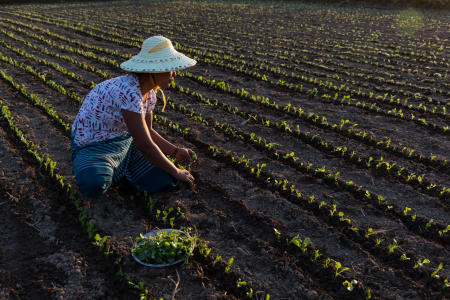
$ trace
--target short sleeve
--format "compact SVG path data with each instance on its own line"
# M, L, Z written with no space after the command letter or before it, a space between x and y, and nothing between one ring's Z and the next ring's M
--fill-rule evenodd
M146 113L145 107L144 107L141 99L137 93L131 89L127 89L126 91L121 91L118 93L117 100L120 104L120 108L126 110L142 114Z
M147 114L152 113L155 107L157 100L156 94L155 93L153 89L152 89L150 93L149 92L149 97L147 99L147 107L146 105L147 110Z

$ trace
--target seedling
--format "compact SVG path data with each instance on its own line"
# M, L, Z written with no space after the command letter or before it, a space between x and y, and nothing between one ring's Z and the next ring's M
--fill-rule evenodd
M305 253L307 250L307 248L310 243L310 240L307 236L303 241L300 248L303 253Z
M241 281L240 279L236 282L237 286L238 287L242 287L247 285L247 282L245 281Z
M425 264L429 264L430 262L430 260L428 259L419 259L416 263L413 268L415 269L418 268L422 268Z
M213 267L214 266L220 261L222 257L221 256L217 256L214 261L213 263Z
M436 270L433 271L431 275L432 278L438 279L441 277L437 274L443 267L443 263L440 263Z
M273 228L275 234L278 240L279 239L281 238L281 234L280 231L275 228Z
M155 206L158 200L156 199L158 198L154 198L150 196L148 196L147 201L147 207L150 213L151 214L152 214L154 206Z
M370 238L368 237L376 233L374 231L372 228L368 228L366 235L365 233L365 238Z
M350 269L347 267L342 267L342 264L340 262L336 262L335 265L335 276L336 278L342 274L344 272Z
M393 254L395 250L395 249L399 248L399 246L396 240L394 239L393 238L393 243L389 245L388 246L388 252L389 254Z
M354 289L354 284L355 286L358 282L358 281L354 279L350 281L346 280L343 283L344 286L346 286L348 291L353 291Z
M431 219L426 223L425 228L427 230L431 227L433 222L434 222L434 219Z
M407 207L405 207L403 211L403 213L406 217L407 216L409 211L411 211L411 208Z
M297 236L293 237L289 242L289 244L293 244L298 247L301 248L301 238L300 240L298 233Z
M230 270L232 263L233 265L234 259L232 256L228 261L228 263L226 267L225 268L225 273L228 273Z
M247 297L252 298L253 298L253 290L251 287L250 290L246 293Z
M316 249L315 252L314 257L314 261L318 261L316 260L321 256L323 255L321 254L320 253L318 249Z
M400 258L401 262L402 261L410 260L409 256L408 258L407 255L404 253L403 252Z
M92 220L91 220L86 223L87 227L86 229L87 229L88 234L89 238L92 238L94 235L95 229L94 225L94 221Z

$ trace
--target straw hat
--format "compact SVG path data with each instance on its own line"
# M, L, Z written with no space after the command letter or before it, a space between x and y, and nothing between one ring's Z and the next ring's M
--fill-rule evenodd
M176 51L173 46L170 40L162 36L154 36L147 39L143 42L139 53L121 64L120 68L126 71L141 73L161 73L181 70L193 66L198 62Z

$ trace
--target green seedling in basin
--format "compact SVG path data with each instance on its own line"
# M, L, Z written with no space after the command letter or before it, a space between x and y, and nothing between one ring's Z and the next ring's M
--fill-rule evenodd
M132 251L138 259L145 263L152 264L169 264L181 259L186 263L191 255L192 255L193 245L195 245L196 239L195 237L188 237L176 232L159 231L155 236L145 237L141 234L136 240L136 245L132 250Z

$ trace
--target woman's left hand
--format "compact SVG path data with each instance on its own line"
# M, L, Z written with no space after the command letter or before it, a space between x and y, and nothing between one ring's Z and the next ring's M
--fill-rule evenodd
M184 162L191 162L192 158L192 155L193 151L187 148L180 148L182 147L178 148L175 154L176 161L177 160Z

